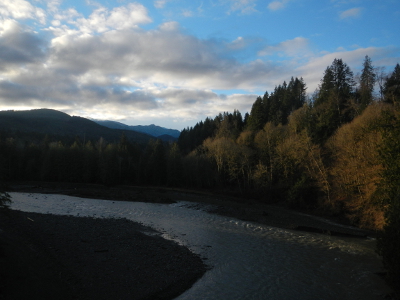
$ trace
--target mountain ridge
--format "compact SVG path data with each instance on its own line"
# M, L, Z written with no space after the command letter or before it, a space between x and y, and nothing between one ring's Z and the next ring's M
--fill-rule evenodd
M127 125L123 123L115 121L108 120L104 120L90 119L99 124L109 128L118 129L131 130L148 134L155 137L159 137L164 140L164 138L168 138L168 136L172 137L175 139L179 138L180 131L175 129L170 129L153 124L149 125Z
M147 143L153 136L144 133L131 130L117 129L112 129L101 125L89 119L77 116L71 116L65 113L51 109L35 109L31 110L23 110L19 111L9 110L0 111L0 130L13 133L19 132L30 133L36 133L40 135L51 135L61 137L68 137L72 138L79 137L82 141L89 140L96 140L103 138L109 141L114 142L119 140L123 134L132 142L143 143Z

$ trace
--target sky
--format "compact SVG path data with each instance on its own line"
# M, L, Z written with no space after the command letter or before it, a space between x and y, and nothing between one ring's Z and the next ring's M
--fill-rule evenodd
M374 66L390 74L400 60L400 0L213 0L146 0L133 2L122 0L0 0L0 110L21 110L43 108L56 109L75 116L118 121L130 125L155 125L180 130L194 125L207 117L213 118L220 113L239 110L243 115L250 110L256 98L293 77L303 78L311 95L317 88L325 70L335 58L342 59L351 69L355 75L360 72L366 54L370 57Z

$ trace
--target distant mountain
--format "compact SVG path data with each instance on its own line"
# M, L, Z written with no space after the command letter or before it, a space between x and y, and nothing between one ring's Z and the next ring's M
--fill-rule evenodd
M180 136L180 131L172 129L168 129L163 127L157 126L153 124L149 125L144 125L130 126L119 122L106 120L92 120L100 125L105 126L109 128L118 129L131 130L148 134L155 137L159 138L163 140L176 140Z
M102 137L109 142L115 142L119 141L123 133L131 142L146 143L152 138L150 135L139 132L121 128L117 129L112 129L108 127L100 125L93 121L85 118L75 116L71 116L65 113L56 110L48 109L34 109L36 110L18 111L0 111L0 131L15 133L36 133L42 135L48 135L73 138L78 137L83 141L88 140L97 140Z

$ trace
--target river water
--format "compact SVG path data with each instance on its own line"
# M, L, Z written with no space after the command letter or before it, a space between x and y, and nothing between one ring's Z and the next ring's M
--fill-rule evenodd
M121 217L142 223L159 231L164 238L171 239L187 247L204 258L210 270L187 291L176 299L182 300L205 299L320 299L382 299L391 291L376 273L382 271L382 265L374 250L376 241L369 239L345 238L280 229L208 213L209 206L200 204L195 205L191 202L179 202L172 204L158 204L87 199L60 195L54 195L19 193L11 193L12 199L11 209L32 212L79 216L106 217Z

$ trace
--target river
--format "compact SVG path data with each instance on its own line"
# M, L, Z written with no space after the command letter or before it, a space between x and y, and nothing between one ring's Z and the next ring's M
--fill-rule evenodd
M188 290L176 299L182 300L205 299L339 299L382 299L391 291L376 273L382 271L382 265L374 250L376 241L372 239L346 238L294 231L266 226L208 213L209 206L182 201L172 204L156 204L148 203L98 200L59 195L19 193L10 193L13 201L11 205L12 209L32 212L79 216L126 218L154 228L165 238L173 240L203 257L210 270Z

